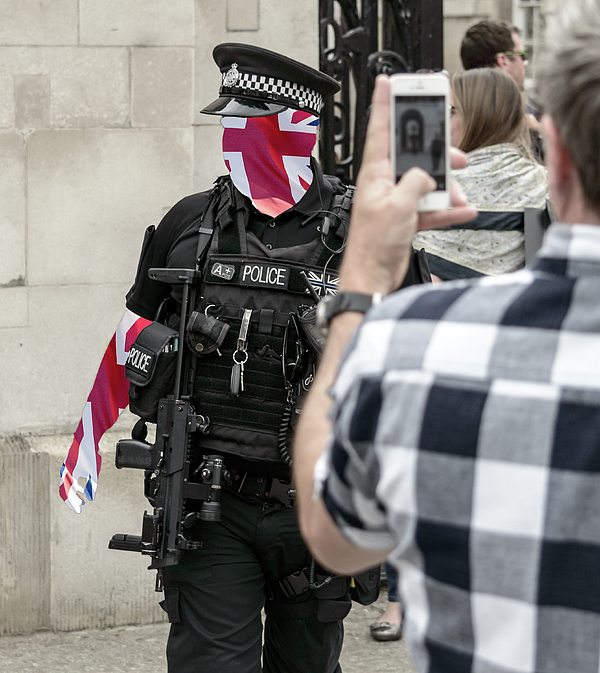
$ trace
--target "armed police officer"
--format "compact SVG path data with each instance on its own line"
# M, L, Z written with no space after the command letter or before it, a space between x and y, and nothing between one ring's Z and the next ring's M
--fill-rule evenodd
M287 57L250 45L220 44L212 54L223 75L220 96L201 112L222 116L224 161L230 174L217 180L213 189L186 197L167 213L157 228L147 230L135 283L127 295L127 308L145 318L176 324L181 311L182 289L148 277L150 268L198 269L203 277L187 322L186 343L193 355L191 378L195 408L208 422L204 432L192 433L191 454L197 454L196 473L205 454L223 458L219 521L186 521L186 534L198 548L184 552L177 564L163 568L164 604L171 623L167 652L169 672L257 672L262 670L274 673L338 673L343 633L342 619L350 608L349 578L331 577L315 565L300 536L296 520L289 445L304 390L310 385L317 356L303 327L303 317L319 298L334 291L348 224L352 193L337 179L323 175L311 153L315 144L322 101L340 88L334 79ZM266 615L263 648L261 614L264 605Z

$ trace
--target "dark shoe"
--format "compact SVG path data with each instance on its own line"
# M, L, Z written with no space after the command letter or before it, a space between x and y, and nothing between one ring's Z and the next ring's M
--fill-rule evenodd
M402 624L393 624L385 621L383 622L376 622L370 625L370 631L372 638L378 641L392 641L401 639L402 635Z

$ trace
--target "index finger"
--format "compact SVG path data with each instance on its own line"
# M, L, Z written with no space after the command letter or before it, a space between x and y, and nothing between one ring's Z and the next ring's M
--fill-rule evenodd
M390 162L390 81L387 75L379 75L376 79L372 100L369 120L367 130L363 156L363 165L372 166ZM391 177L391 168L388 172Z

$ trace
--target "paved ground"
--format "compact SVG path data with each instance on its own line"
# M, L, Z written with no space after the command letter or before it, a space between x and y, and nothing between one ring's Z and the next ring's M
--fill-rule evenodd
M166 673L165 645L168 629L167 623L143 626L133 626L102 630L91 630L64 633L40 632L32 635L0 637L0 673L57 673L75 669L91 673L121 673L135 671L146 673ZM414 673L403 641L381 643L373 641L369 634L368 625L382 613L385 606L386 595L384 590L379 600L371 606L362 606L355 604L345 623L346 636L342 656L343 673Z

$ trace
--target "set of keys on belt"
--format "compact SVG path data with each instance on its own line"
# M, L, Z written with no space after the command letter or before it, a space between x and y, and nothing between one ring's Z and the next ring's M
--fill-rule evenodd
M252 314L252 309L244 309L237 342L237 348L232 355L233 363L230 380L230 393L234 396L239 396L240 392L244 392L244 380L243 376L245 363L248 359L247 346L248 333Z

